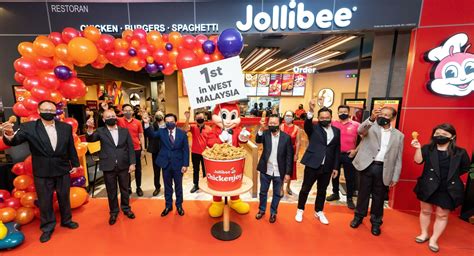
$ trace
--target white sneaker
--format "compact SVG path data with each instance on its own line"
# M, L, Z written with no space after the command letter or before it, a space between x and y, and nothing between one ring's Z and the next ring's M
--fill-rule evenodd
M301 221L302 223L303 217L304 210L298 209L295 217L295 220L300 223Z
M318 211L320 212L315 212L315 217L319 219L322 224L327 225L329 224L329 221L328 220L322 211Z

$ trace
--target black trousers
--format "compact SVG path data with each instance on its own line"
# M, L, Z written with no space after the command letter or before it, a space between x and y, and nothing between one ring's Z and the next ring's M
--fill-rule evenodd
M160 177L161 179L161 166L160 168L157 164L156 166L155 160L157 159L159 153L152 153L153 170L154 172L154 185L157 190L161 188Z
M118 200L117 189L117 181L119 186L121 197L121 201L120 206L122 211L126 212L131 210L129 203L129 198L130 196L128 191L129 179L129 175L128 170L119 170L116 166L116 169L111 171L104 171L104 178L107 194L109 206L110 214L113 215L117 215L119 212Z
M206 177L205 168L203 158L204 157L200 154L194 153L192 153L191 159L192 157L193 171L193 182L196 187L199 183L199 179L200 165L202 168L203 177Z
M323 211L326 195L326 191L330 181L331 176L332 172L323 172L324 166L319 167L321 168L316 169L306 166L304 170L304 177L302 186L301 190L299 194L298 205L298 209L304 210L307 199L313 185L317 180L317 196L315 202L315 212Z
M373 162L367 169L360 172L360 182L358 198L356 207L355 212L355 216L363 218L367 215L370 197L372 196L371 212L371 223L374 225L381 225L382 223L385 196L388 191L388 187L383 183L383 164Z
M356 179L356 170L352 163L353 158L349 158L349 154L347 153L341 153L340 160L340 162L344 170L344 175L346 183L347 193L347 198L352 198L354 194ZM338 172L338 176L334 179L332 179L333 194L337 194L339 193L340 173L342 172Z
M136 166L135 172L135 177L136 187L139 188L141 187L142 169L141 162L141 150L135 150ZM131 176L129 173L129 188L131 191Z
M49 177L45 178L41 177L34 177L34 181L40 210L40 229L44 232L50 232L54 230L56 223L56 219L53 207L53 194L56 190L61 217L61 223L64 224L71 222L72 218L70 203L70 177L69 173L62 176L56 177Z

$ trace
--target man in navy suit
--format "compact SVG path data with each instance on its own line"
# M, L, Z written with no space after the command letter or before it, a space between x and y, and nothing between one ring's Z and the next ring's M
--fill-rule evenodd
M161 167L163 171L163 177L165 185L165 194L166 206L161 215L163 217L167 215L172 209L172 205L173 201L172 197L173 189L173 181L175 186L176 203L177 211L180 216L184 216L184 211L182 207L183 197L182 181L183 175L187 171L189 164L189 148L187 134L182 130L176 128L177 116L168 112L165 117L166 128L162 128L156 131L155 132L149 124L150 120L149 116L144 116L143 120L145 124L145 134L151 138L159 138L161 147L157 158L154 160L157 166Z

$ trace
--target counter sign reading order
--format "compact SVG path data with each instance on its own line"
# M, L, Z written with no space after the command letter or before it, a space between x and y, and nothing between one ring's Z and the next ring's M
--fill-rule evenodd
M241 68L240 58L237 56L230 58L185 69L183 69L183 77L186 87L191 107L194 109L213 105L221 103L243 99L247 97L244 85L244 77Z

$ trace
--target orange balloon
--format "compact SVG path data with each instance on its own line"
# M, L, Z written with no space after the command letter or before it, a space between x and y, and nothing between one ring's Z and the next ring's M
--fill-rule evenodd
M152 45L156 48L160 48L162 45L162 36L160 32L156 31L152 31L147 34L147 40L148 44Z
M23 190L16 190L13 194L14 197L19 199L23 198L21 197L23 196L27 193Z
M173 48L177 48L181 45L183 38L182 40L182 35L178 32L174 32L176 31L169 33L168 38L169 42L173 45Z
M136 71L140 71L141 69L140 64L139 66L140 59L137 57L131 57L127 62L125 65L131 70Z
M68 46L65 44L59 44L55 49L55 58L65 61L72 61L72 58L69 56L68 51Z
M79 157L84 156L87 151L87 147L81 144L77 145L76 150Z
M70 199L71 207L72 209L77 208L84 204L87 200L88 199L88 195L87 191L83 188L79 187L71 187L70 190Z
M74 64L70 61L65 60L61 60L57 58L55 58L53 59L55 68L56 66L60 66L60 65L69 67L72 70L74 70Z
M37 200L37 196L36 192L27 192L22 196L20 200L21 204L25 207L35 207L35 203L34 205L35 200Z
M14 208L8 207L0 209L0 220L4 223L6 223L12 221L16 218L17 212Z
M151 63L150 64L154 62L154 58L150 56L149 55L146 59L147 63Z
M127 40L127 41L132 39L133 35L133 31L131 30L127 30L129 29L125 30L122 33L122 39Z
M169 54L168 56L169 56L170 63L172 64L176 64L176 60L179 53L177 49L173 49Z
M97 42L100 38L101 34L100 30L93 26L89 26L85 28L83 32L85 37L93 42Z
M115 39L114 42L114 48L117 50L124 49L122 50L127 50L129 46L129 44L126 40L122 39Z
M19 190L26 190L28 187L29 186L33 184L33 180L31 176L27 175L21 175L17 177L16 177L13 182L14 186Z
M36 59L37 55L34 50L33 43L29 42L23 42L19 44L17 48L19 53L24 57L28 59Z
M35 52L39 55L46 57L53 57L55 53L55 46L54 44L48 37L44 36L38 36L33 43L33 48Z
M216 51L211 55L212 62L213 61L215 61L222 60L224 57L220 52Z
M34 209L35 208L21 207L17 210L15 221L20 224L23 225L27 224L33 220L35 216Z
M80 37L76 37L71 40L68 44L68 53L74 61L80 64L87 64L85 65L92 63L96 60L98 55L98 51L96 46L91 40L84 38Z
M101 54L97 56L96 62L97 62L101 64L105 64L104 65L108 63L109 63L109 62L105 55Z
M51 90L50 93L50 100L56 103L60 103L58 102L62 101L63 97L61 93L59 91L55 90Z
M202 48L200 47L196 49L195 48L194 52L198 58L202 58L205 54Z
M130 43L132 47L137 48L140 46L140 42L139 41L134 39L135 40L130 41L132 42Z

